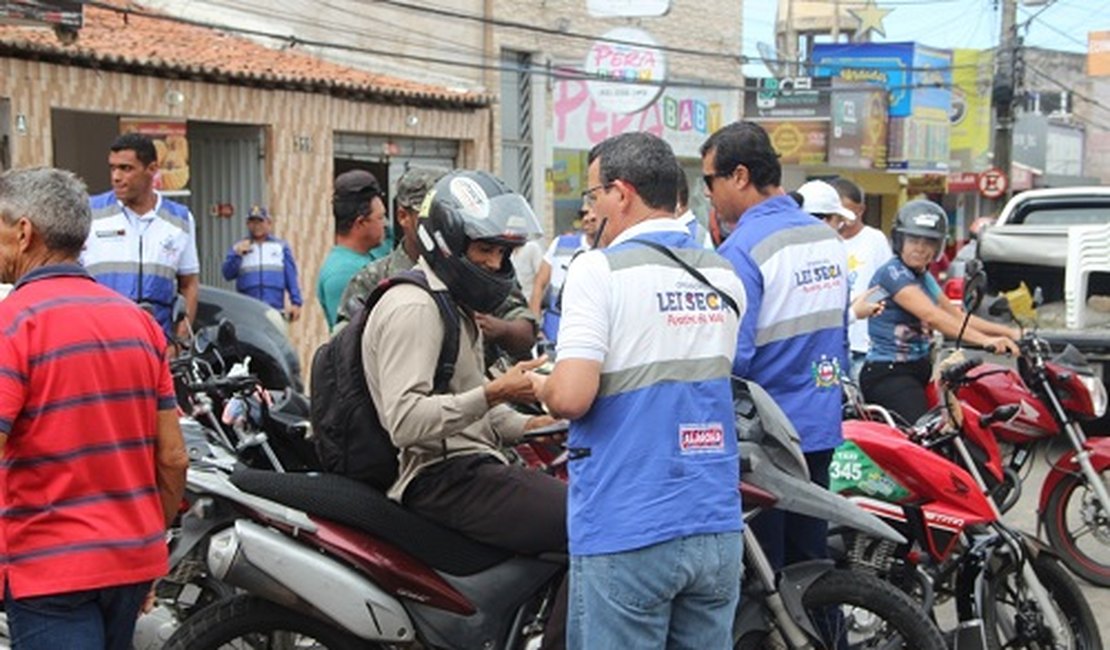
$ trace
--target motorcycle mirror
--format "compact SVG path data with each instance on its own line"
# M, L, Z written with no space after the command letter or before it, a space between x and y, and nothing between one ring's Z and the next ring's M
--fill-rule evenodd
M171 313L172 321L175 325L183 321L187 316L187 307L185 298L180 294L176 294Z
M202 354L210 348L212 344L212 337L211 328L205 327L196 332L193 345L195 352L199 354Z
M221 348L228 348L236 346L238 343L235 326L231 321L224 319L219 322L217 330L217 342Z
M963 302L965 310L969 313L974 312L978 308L982 301L987 282L987 277L981 263L978 259L973 259L968 261L965 267L965 281Z

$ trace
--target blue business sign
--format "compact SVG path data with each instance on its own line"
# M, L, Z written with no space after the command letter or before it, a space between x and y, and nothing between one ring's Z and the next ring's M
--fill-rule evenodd
M949 51L923 47L912 42L895 43L819 44L813 48L814 76L830 76L849 83L871 83L883 86L888 92L890 117L905 117L935 110L947 111L950 106L951 55Z

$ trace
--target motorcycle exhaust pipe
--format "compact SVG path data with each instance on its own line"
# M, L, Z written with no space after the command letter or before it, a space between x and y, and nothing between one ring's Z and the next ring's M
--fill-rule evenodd
M357 572L273 530L246 520L236 520L235 525L212 536L208 551L208 566L216 578L250 593L295 610L308 608L362 639L388 643L408 642L414 639L413 623L399 601Z

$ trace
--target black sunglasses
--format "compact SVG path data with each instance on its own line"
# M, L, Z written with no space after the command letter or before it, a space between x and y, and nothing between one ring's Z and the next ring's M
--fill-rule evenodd
M703 180L705 187L712 191L713 187L713 183L716 178L723 178L731 176L735 172L735 168L731 171L727 172L716 172L712 174L707 174L703 175Z

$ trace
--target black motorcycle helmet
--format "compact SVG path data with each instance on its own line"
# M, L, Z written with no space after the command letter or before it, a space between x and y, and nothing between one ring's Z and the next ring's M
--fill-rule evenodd
M515 283L515 274L509 255L505 255L501 268L496 272L491 272L471 262L465 255L470 241L486 241L514 248L543 233L531 208L523 197L511 190L503 181L484 171L457 170L448 174L439 180L425 198L420 210L417 232L421 256L448 288L453 298L477 312L490 313L507 298Z
M892 245L894 253L900 256L905 237L909 235L923 237L939 242L939 250L943 250L947 235L948 225L947 216L942 207L931 201L925 200L915 200L907 203L898 211L892 231Z

